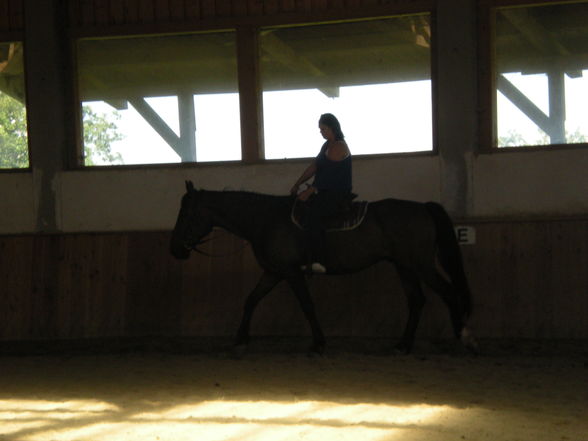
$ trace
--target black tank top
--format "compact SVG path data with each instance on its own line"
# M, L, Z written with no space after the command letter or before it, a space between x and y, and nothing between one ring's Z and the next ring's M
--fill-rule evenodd
M327 142L325 142L316 158L316 171L313 186L319 190L331 190L345 192L351 192L352 188L352 168L351 155L340 161L334 161L329 159L326 154L327 148Z

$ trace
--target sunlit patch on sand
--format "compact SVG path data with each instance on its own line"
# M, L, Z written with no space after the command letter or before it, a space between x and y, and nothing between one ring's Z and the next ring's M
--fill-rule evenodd
M148 412L130 408L122 410L110 403L88 400L62 402L3 400L0 404L0 435L10 435L13 441L44 441L49 439L57 441L89 441L122 440L129 441L151 439L179 441L197 439L201 441L232 440L284 440L291 439L320 440L364 440L402 439L402 433L417 425L430 425L432 419L455 409L445 406L433 406L425 405L399 406L384 404L358 403L340 403L328 401L297 401L293 402L217 400L159 408L154 404Z
M61 424L65 421L71 420L92 419L97 417L101 418L118 410L117 406L105 402L89 400L56 401L42 400L0 400L0 438L10 435L18 439L18 434L43 432L43 428Z

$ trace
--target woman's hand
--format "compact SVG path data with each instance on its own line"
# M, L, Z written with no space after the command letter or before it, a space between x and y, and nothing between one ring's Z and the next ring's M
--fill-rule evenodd
M310 186L308 188L303 191L299 194L298 195L298 200L302 201L303 202L307 200L311 195L315 193L316 189L314 187Z

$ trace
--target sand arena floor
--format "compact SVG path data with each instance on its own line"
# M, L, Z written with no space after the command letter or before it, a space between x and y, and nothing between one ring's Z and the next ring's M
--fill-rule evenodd
M585 345L581 348L568 347L565 353L525 350L515 346L474 357L440 351L417 350L415 355L390 357L367 351L336 349L319 358L310 358L300 352L259 350L253 345L248 355L242 360L231 359L223 350L194 353L166 351L125 351L117 353L58 353L30 356L0 355L0 440L23 441L114 441L310 440L396 441L429 440L438 441L483 440L542 441L588 441L588 353Z

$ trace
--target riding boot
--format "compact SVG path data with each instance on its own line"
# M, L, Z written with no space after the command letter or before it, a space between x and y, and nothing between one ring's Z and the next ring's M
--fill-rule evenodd
M306 264L302 268L306 275L310 276L313 274L312 267L313 259L314 255L313 248L313 242L312 235L309 230L306 235L307 242L306 251Z
M312 251L313 255L312 262L312 268L313 272L320 273L326 273L325 263L326 265L325 255L326 235L325 231L321 228L317 233L315 239L312 244L313 248Z
M324 255L325 234L323 224L323 219L330 209L332 204L329 203L329 199L325 197L321 192L312 197L310 201L307 225L307 235L308 245L307 249L310 254L310 258L305 270L317 273L326 273L323 253Z

